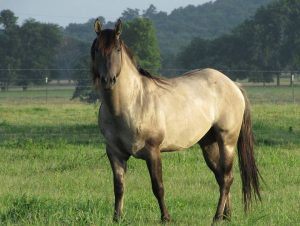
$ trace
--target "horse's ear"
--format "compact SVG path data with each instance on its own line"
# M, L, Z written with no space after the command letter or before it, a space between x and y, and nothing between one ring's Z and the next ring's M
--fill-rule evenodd
M122 31L122 22L119 18L117 22L115 25L116 38L117 37L118 39Z
M98 35L99 35L102 29L102 25L101 21L97 18L95 21L94 26L95 31L97 34Z

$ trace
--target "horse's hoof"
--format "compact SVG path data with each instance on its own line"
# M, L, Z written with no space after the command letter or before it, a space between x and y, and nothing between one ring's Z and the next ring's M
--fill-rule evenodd
M171 220L169 215L165 215L167 216L162 216L161 218L161 222L164 223L170 222L170 220Z
M212 226L218 225L218 223L222 222L223 218L223 216L215 216L213 219L213 221L211 225Z
M113 217L113 221L117 223L120 222L121 218L122 217L118 215L114 215Z
M223 220L228 221L230 222L231 220L231 215L225 215L224 213Z

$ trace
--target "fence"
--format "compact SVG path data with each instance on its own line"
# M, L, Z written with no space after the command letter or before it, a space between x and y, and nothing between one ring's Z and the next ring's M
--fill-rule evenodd
M8 70L0 69L2 74L0 78L0 85L1 89L0 96L0 102L15 102L30 103L34 102L43 103L64 103L70 101L76 89L84 89L88 90L92 89L91 79L86 78L89 70L87 69L53 69L49 70L33 69L13 69ZM236 81L240 83L245 87L252 102L257 103L300 103L300 72L298 71L291 72L281 71L263 71L241 70L220 70L234 79L237 76L246 78L242 80L237 79ZM85 74L85 79L75 80L71 78L51 79L43 75L48 75L52 72L63 72L66 71L70 74L77 72L81 72ZM26 78L20 79L21 78L14 79L4 75L6 74L19 72L19 74L24 70L29 70L35 73L40 73L40 78L30 79ZM168 69L164 69L164 74L179 74L186 69L170 68ZM250 76L252 80L245 79Z

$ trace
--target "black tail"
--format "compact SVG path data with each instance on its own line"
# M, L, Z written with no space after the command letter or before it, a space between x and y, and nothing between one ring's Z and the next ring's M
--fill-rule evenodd
M255 162L254 151L254 138L252 128L251 116L250 111L250 104L245 92L245 91L241 89L244 96L245 102L245 110L242 124L238 140L238 144L237 147L238 149L239 165L242 182L242 187L244 206L245 211L247 211L252 201L252 197L257 198L261 200L259 181L260 174Z

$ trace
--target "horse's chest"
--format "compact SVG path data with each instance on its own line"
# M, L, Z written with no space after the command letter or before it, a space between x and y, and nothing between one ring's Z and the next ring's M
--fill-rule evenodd
M144 148L145 145L148 138L147 134L140 125L133 125L131 124L130 126L127 124L109 120L104 120L100 123L101 131L105 138L107 143L111 146L115 147L118 151L125 152L131 155L137 155L137 154L140 150Z

